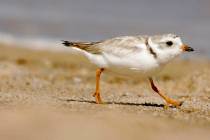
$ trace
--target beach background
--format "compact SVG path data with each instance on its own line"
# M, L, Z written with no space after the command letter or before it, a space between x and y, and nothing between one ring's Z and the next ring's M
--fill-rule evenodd
M72 139L121 139L169 139L173 140L180 139L200 139L205 140L209 139L210 123L210 63L209 59L210 53L209 41L210 33L210 0L204 0L115 0L27 0L0 0L0 117L0 139L9 140L34 140L39 139L43 140ZM62 46L60 40L85 41L97 41L117 36L130 35L153 35L166 33L174 33L182 37L184 42L196 50L192 53L186 53L167 66L155 79L157 85L171 97L185 102L180 109L173 108L163 109L164 101L151 90L147 79L125 79L114 75L104 74L101 81L102 91L102 97L106 104L96 105L92 96L95 88L95 66L91 64L83 57L69 49Z
M53 41L53 43L62 39L74 40L95 41L122 35L150 35L168 33L175 33L182 37L184 41L193 47L197 50L193 55L197 54L201 56L210 54L209 43L208 44L210 33L210 0L204 0L156 0L108 0L105 1L101 0L56 0L0 0L0 31L2 36L0 39L14 39L18 41L19 39L28 40L36 40L35 43L39 40L44 43L46 41ZM32 47L33 45L28 45L28 47Z

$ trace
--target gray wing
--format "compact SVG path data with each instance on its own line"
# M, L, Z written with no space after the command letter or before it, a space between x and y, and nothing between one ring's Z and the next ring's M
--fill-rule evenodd
M132 53L142 51L143 47L140 46L143 46L146 42L146 36L122 36L124 37L119 37L106 40L98 43L94 45L95 48L99 48L98 49L101 53L105 53L117 56L125 56Z
M123 56L136 52L142 51L143 48L141 48L140 44L144 45L146 41L147 36L125 36L121 37L118 37L102 41L96 42L77 42L63 41L63 44L68 47L75 47L93 54L100 54L105 53L117 56Z

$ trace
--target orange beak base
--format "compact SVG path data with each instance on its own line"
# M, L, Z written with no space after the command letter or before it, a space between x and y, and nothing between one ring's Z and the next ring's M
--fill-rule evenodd
M182 44L181 49L186 52L191 52L195 50L187 45L183 45Z

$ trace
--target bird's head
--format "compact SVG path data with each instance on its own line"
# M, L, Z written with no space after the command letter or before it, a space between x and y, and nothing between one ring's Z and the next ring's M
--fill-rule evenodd
M184 44L179 36L172 34L164 34L166 35L153 36L149 37L148 40L148 44L156 55L156 56L160 63L165 63L169 61L174 58L180 54L184 52L189 52L194 51L194 49Z

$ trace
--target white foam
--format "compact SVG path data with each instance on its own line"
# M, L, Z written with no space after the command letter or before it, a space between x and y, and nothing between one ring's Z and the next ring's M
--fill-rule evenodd
M42 50L57 51L61 51L76 52L76 51L70 48L65 47L62 43L62 41L58 39L42 38L23 38L14 36L9 34L1 33L0 34L0 44L4 45L8 47L19 47L31 49L36 50Z

